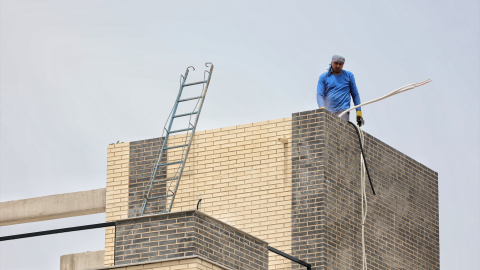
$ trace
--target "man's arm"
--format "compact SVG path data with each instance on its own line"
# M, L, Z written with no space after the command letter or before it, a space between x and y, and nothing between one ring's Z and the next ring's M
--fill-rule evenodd
M350 83L349 81L350 87L350 92L355 106L361 104L361 102L358 90L356 85L355 80L353 73L350 73ZM357 111L361 111L361 107L360 107L355 110Z
M355 106L361 104L360 97L356 85L353 73L350 73L351 76L350 81L350 92L353 98L354 104ZM360 107L356 109L356 116L357 124L359 127L365 124L365 122L363 119L361 108L362 107Z
M319 108L324 107L325 107L324 97L325 93L325 88L324 77L322 76L320 76L317 86L317 103L319 107Z

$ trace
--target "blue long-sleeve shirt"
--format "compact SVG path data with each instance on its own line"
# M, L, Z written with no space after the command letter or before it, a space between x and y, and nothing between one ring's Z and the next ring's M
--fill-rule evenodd
M320 76L317 87L317 102L319 107L325 107L327 110L335 113L339 113L350 108L351 97L353 97L353 101L355 105L361 104L360 98L353 74L343 69L340 74L336 75L326 72ZM360 111L362 107L360 107L355 110Z

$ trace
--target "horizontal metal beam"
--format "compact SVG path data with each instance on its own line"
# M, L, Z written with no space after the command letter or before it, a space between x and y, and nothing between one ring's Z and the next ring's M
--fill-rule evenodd
M184 86L190 86L200 84L206 83L208 81L200 81L198 82L191 83L187 84L182 85Z
M186 113L173 116L173 118L176 118L186 116L197 114L199 112L189 112L191 113Z
M174 178L162 179L154 180L153 183L160 183L176 180L178 180L178 177L172 177Z
M159 168L161 166L166 166L176 164L180 164L184 161L173 161L175 162L162 163L158 164Z
M181 102L193 100L202 98L202 96L198 96L196 97L187 98L183 99L181 99L177 102Z
M167 195L163 195L152 197L146 198L149 200L163 198L172 197L173 195L174 194L169 194Z
M185 128L187 129L183 129L171 131L167 132L170 134L182 132L187 131L193 130L193 128Z
M181 144L183 145L178 145L165 148L164 149L166 150L178 148L185 147L189 145L187 144Z

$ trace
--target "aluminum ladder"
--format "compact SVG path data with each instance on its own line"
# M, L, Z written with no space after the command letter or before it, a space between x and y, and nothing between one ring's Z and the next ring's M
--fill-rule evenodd
M164 129L163 143L149 183L145 191L143 204L141 210L140 216L144 215L148 203L152 200L161 199L165 198L165 210L159 212L164 213L170 212L174 201L175 197L185 165L189 151L191 145L208 88L213 70L214 65L211 63L206 63L205 66L210 69L204 71L204 80L198 82L186 83L190 68L195 69L192 65L186 69L185 76L181 75L180 89L172 110L166 122ZM198 85L203 84L201 95L197 96L182 98L183 88L189 86ZM177 110L181 102L198 101L191 112L185 113L177 114ZM163 157L167 156L167 152L172 149L181 150L181 158L178 160L165 162ZM187 127L182 129L172 130L172 126L175 120L184 117L189 117ZM181 134L185 135L182 144L172 145L168 146L168 139L171 134ZM165 195L151 196L154 186L165 184ZM173 168L174 173L172 177L161 179L157 179L158 173L162 171L166 172L168 167L169 171ZM192 122L192 117L195 117L193 123Z

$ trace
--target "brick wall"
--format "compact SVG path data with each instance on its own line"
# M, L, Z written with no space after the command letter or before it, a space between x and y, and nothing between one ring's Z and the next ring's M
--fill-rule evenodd
M203 198L200 210L246 232L256 236L270 243L270 245L290 254L291 238L291 151L289 145L278 141L279 138L291 140L291 117L275 120L204 131L197 131L189 155L172 211L195 209L199 197ZM130 142L129 171L129 210L123 214L129 217L135 217L143 201L144 186L149 180L154 163L160 149L160 138ZM269 261L271 269L290 269L290 261L270 252ZM166 153L168 161L177 160L180 153L180 149ZM170 136L169 146L179 144L183 135ZM112 231L109 238L114 237Z
M291 118L280 119L225 128L196 132L195 136L172 210L177 211L194 209L199 198L202 198L201 211L266 241L272 246L285 252L290 253L291 238L291 153L289 145L278 141L278 138L291 139ZM159 138L130 143L130 168L129 217L134 217L139 213L145 189L144 185L149 182L152 170L160 148ZM270 269L290 269L290 261L270 252ZM167 162L179 160L181 149L174 149L167 152ZM184 134L169 137L169 146L182 144ZM162 173L162 177L171 178L174 171L170 168L166 175Z
M197 200L202 197L201 211L267 242L271 246L311 263L318 269L357 269L361 266L359 156L358 138L353 127L321 109L293 114L293 117L218 129L196 132L172 211L182 211L196 208ZM374 197L368 189L369 211L366 227L367 255L370 269L439 269L438 216L438 175L434 172L375 138L367 134L365 148L370 170L378 195ZM123 144L129 149L115 146L116 155L109 152L109 174L107 181L107 199L110 191L119 192L130 188L118 203L107 205L107 220L117 220L113 216L134 217L143 202L144 185L148 182L160 148L160 138ZM290 261L269 252L269 269L302 269ZM106 244L106 265L113 263L113 232L107 229ZM170 151L165 158L169 161L178 160L179 151ZM169 146L176 145L182 140L181 135L170 137ZM110 166L123 164L115 170L128 168L128 173L115 171ZM161 173L161 177L169 178L172 173L171 169ZM286 139L289 143L278 142L279 138Z
M129 178L129 169L130 143L110 144L107 149L107 169L106 192L106 222L109 222L127 218L128 216L128 200L129 188L128 184ZM113 227L107 227L105 230L105 266L113 265L114 259L114 237L115 231Z
M145 192L151 180L152 174L157 161L162 145L163 141L160 137L153 139L143 140L132 142L130 144L129 175L129 206L128 217L134 217L139 216L145 199ZM165 198L149 200L144 213L145 215L159 213L165 210ZM151 191L150 197L165 195L165 183L155 184ZM160 167L161 170L157 172L156 180L163 179L165 178L165 167ZM165 153L163 158L166 158Z
M231 225L268 242L274 247L288 253L291 251L291 153L289 145L279 142L279 138L291 139L291 118L280 119L197 132L191 149L186 166L172 210L176 211L194 209L201 194L202 199L200 210ZM290 269L290 261L270 252L269 257L270 269ZM167 155L169 160L175 160L179 152L171 152ZM180 139L177 135L170 140L171 144L177 144Z
M119 221L116 226L115 255L115 265L145 262L198 255L205 257L215 262L233 269L268 269L268 256L267 243L211 217L197 211L192 210L142 217Z
M268 242L272 246L287 253L291 253L291 149L288 144L280 143L278 138L291 139L291 118L280 119L210 130L196 132L194 143L191 148L186 166L172 211L194 209L201 194L202 201L200 207L201 211ZM269 269L291 269L291 261L270 252L269 257ZM175 160L179 152L171 152L167 155L169 160ZM180 138L178 136L171 138L171 144L178 144Z
M360 167L358 139L354 127L322 109L293 114L292 163L292 251L294 255L314 265L313 269L361 269L361 234ZM373 196L370 190L367 190L368 204L368 215L365 227L366 250L369 269L439 269L438 185L438 175L429 169L370 135L366 134L365 150L370 173L373 179L377 196Z

